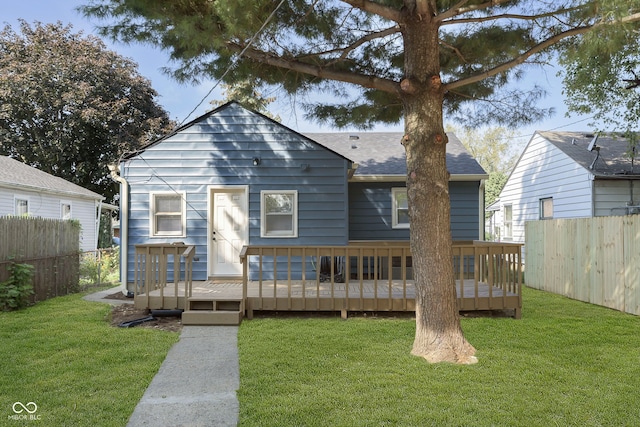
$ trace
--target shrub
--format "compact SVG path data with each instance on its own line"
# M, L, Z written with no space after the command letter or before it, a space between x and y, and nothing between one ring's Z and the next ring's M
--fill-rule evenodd
M89 252L82 255L80 266L81 285L94 285L108 283L116 283L119 279L119 248L111 250L100 250L97 254L93 252Z
M8 280L0 283L0 308L4 311L18 309L25 307L29 304L29 298L34 292L31 284L34 268L32 265L12 262L8 268L10 272L10 276Z

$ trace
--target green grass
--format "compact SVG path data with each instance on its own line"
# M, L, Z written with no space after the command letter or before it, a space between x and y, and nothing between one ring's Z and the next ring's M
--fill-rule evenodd
M179 334L140 328L125 329L110 327L107 320L111 308L105 304L83 301L78 294L46 300L22 311L0 313L0 425L95 426L124 426L170 348L179 338ZM36 402L40 421L20 422L7 418L13 414L12 406L14 402Z
M468 318L461 320L465 335L476 348L480 363L470 366L431 364L410 355L415 327L413 320L384 318L319 319L315 318L258 318L242 323L239 335L241 386L239 392L241 426L623 426L640 424L640 318L530 289L524 289L523 319L497 318Z

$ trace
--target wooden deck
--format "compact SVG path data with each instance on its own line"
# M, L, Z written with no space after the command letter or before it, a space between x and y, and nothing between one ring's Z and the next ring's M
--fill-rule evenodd
M238 323L243 316L252 318L254 311L339 311L344 318L350 312L415 312L415 292L411 254L408 242L351 242L347 246L297 247L245 246L240 255L243 266L243 275L238 281L193 281L191 270L196 248L182 244L156 244L136 246L134 294L136 307L154 309L182 309L184 324L223 324ZM521 288L522 284L520 245L482 242L454 242L452 255L459 311L512 310L514 318L520 318L522 306Z
M247 294L243 301L247 316L251 318L254 311L328 311L347 312L390 311L394 312L415 311L415 290L413 281L407 281L405 286L402 281L393 281L390 287L388 281L383 283L372 280L366 280L361 283L339 283L299 281L268 283L253 281L248 282ZM491 287L485 283L476 283L473 279L463 280L463 287L457 280L456 287L460 312L513 309L515 318L520 318L520 296L512 292L505 292L499 287ZM185 288L184 282L179 282L177 288L172 284L162 289L153 290L149 295L145 293L136 295L135 300L136 306L140 308L161 309L186 309ZM205 300L230 301L243 299L243 285L241 281L207 281L203 282L193 282L191 300Z

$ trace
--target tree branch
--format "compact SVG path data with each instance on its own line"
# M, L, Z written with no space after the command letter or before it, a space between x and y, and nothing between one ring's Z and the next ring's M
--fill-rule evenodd
M446 43L441 39L440 38L440 43L447 48L453 51L457 57L461 60L462 63L466 63L468 62L460 50L454 46L450 44Z
M449 25L471 23L478 23L503 19L509 19L527 21L532 21L543 18L551 17L555 17L560 11L558 11L537 15L507 14L503 14L490 16L467 18L455 19L451 19L442 23L441 26ZM565 12L569 10L562 10Z
M437 22L441 22L454 16L474 11L486 9L490 7L499 5L507 2L512 0L490 0L480 4L463 7L469 0L462 0L457 3L452 7L446 11L436 16L434 19Z
M300 58L318 57L320 56L333 53L342 52L340 56L329 63L333 64L345 59L350 53L367 42L376 39L382 38L400 32L400 28L398 26L394 26L381 31L370 33L357 40L353 43L346 47L333 49L321 52L313 53L297 57Z
M560 33L546 39L512 60L486 71L476 75L450 83L444 85L444 89L450 91L456 88L471 84L499 74L525 62L530 57L566 38L585 33L594 29L608 25L618 24L622 24L640 21L640 13L636 13L620 19L612 21L600 21L594 24L574 28Z
M326 68L325 67L302 62L296 59L289 59L251 48L245 49L243 55L258 62L280 68L289 70L314 76L324 79L329 79L359 85L364 87L377 89L386 92L396 94L400 93L400 85L395 81L374 76L345 71L339 71L330 67ZM227 45L234 50L241 50L244 48L238 44L230 41Z
M382 5L374 2L370 0L340 0L343 2L353 7L361 10L367 12L374 14L398 23L403 23L403 15L399 10Z

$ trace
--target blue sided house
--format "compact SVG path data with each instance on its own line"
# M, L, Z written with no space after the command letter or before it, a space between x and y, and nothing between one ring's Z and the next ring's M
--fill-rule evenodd
M397 242L409 240L409 221L407 208L405 155L400 133L334 133L300 134L259 113L246 109L236 102L230 102L198 118L123 159L114 178L121 183L121 220L123 255L123 282L130 288L137 270L134 262L136 246L177 243L196 248L191 272L193 281L241 278L244 270L239 256L245 246L294 247L343 246L356 242L377 241ZM484 209L483 181L489 176L454 135L450 134L447 149L447 163L450 174L451 226L453 240L470 241L483 239ZM275 273L295 278L314 267L289 266ZM270 276L268 263L260 266L260 275ZM257 266L249 264L247 273L255 279Z

